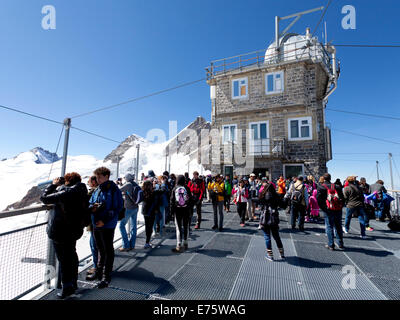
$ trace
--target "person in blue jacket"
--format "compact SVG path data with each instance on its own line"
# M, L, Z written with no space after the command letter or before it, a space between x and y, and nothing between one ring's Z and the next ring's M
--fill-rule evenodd
M100 258L98 262L98 266L94 274L87 278L89 280L101 280L98 286L100 289L108 286L111 280L111 273L113 268L114 258L114 245L113 247L115 229L117 225L119 213L123 208L124 203L121 192L117 185L112 181L109 180L111 173L109 169L101 166L94 171L99 186L93 194L89 202L89 208L92 213L92 221L94 228L94 234L97 246L100 254Z

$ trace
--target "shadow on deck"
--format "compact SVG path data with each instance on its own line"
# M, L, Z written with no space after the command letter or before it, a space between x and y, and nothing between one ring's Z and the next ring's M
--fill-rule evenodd
M376 228L367 240L360 239L358 221L353 219L350 234L345 235L345 251L330 251L324 248L326 238L323 224L306 223L305 232L290 230L287 221L289 216L281 211L281 236L285 250L286 260L280 260L274 241L273 244L275 262L265 261L265 243L262 231L257 229L257 222L249 222L245 228L239 226L239 218L234 207L232 213L225 213L224 232L210 230L213 223L212 206L204 203L202 228L191 232L189 238L189 248L185 253L176 254L170 250L176 246L175 229L172 225L166 227L163 237L152 239L153 249L143 250L144 234L138 235L136 249L126 253L116 252L112 281L109 287L101 290L96 288L96 283L84 281L86 272L80 273L79 290L67 300L152 300L156 299L177 300L320 300L373 300L400 299L400 270L399 266L400 250L400 240L400 234L388 231L387 224L371 221L371 225ZM41 298L45 300L57 299L54 291ZM354 271L351 279L343 271L345 267ZM355 287L349 287L350 281L354 281Z

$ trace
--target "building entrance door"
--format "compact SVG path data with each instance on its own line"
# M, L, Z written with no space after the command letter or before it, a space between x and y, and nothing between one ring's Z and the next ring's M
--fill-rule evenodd
M253 171L254 175L255 173L257 178L261 173L261 177L269 177L267 178L271 179L270 172L271 172L269 168L255 168Z
M287 179L289 179L293 177L297 177L300 175L304 175L304 165L302 164L284 164L284 177Z
M234 180L233 179L233 166L224 166L224 177L228 175L229 177L230 175L230 181Z

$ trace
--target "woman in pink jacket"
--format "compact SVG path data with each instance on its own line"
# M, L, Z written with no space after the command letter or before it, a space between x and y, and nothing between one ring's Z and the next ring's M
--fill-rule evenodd
M318 203L316 197L317 193L317 189L315 189L314 188L313 193L309 200L310 212L311 220L312 222L316 222L318 220L319 214L319 208Z

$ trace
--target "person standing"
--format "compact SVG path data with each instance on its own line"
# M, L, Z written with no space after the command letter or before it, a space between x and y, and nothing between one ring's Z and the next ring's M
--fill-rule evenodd
M190 182L189 180L188 186L190 190L193 197L193 207L190 209L192 210L191 217L193 216L193 210L195 205L196 208L197 220L196 226L195 224L195 229L199 229L200 228L202 216L201 213L203 197L205 193L205 187L204 180L199 177L199 173L195 170L193 173L193 178ZM190 219L189 222L189 226L191 222L191 220Z
M88 220L87 228L86 228L89 233L90 231L90 245L93 261L93 268L89 269L87 273L87 275L89 275L95 273L97 268L98 262L98 250L94 236L94 227L93 227L91 219ZM98 185L96 178L96 176L91 176L88 181L89 188L88 195L88 202L89 202L92 195L96 189L97 189Z
M240 180L238 185L233 189L234 202L236 203L237 207L237 211L240 218L240 226L243 227L245 226L245 219L247 207L248 191L247 187L245 189L245 184L243 180Z
M313 192L312 196L309 199L309 206L310 210L311 222L315 222L314 223L318 222L319 212L319 207L318 202L316 197L317 195L317 189L314 189Z
M366 240L366 233L365 235L367 219L366 213L364 209L364 195L362 189L358 185L356 181L356 176L350 176L347 178L348 186L344 188L344 192L343 192L346 205L346 210L345 225L343 228L343 230L346 234L349 233L351 220L354 213L358 216L359 221L360 225L361 238Z
M109 169L105 167L99 167L94 172L99 186L93 194L89 202L89 208L92 212L92 220L94 227L94 234L97 246L100 254L100 258L96 272L87 279L90 280L101 280L98 287L100 289L107 287L111 281L111 276L114 260L114 239L115 229L117 225L119 213L123 208L124 203L122 194L118 187L113 181L109 180L111 173Z
M384 182L381 180L377 180L375 184L370 185L370 190L371 194L376 193L375 206L375 212L376 220L379 221L383 222L385 221L385 217L386 215L389 220L390 218L390 207L389 207L384 203L383 198L383 194L388 192L384 186Z
M218 174L215 178L215 181L210 184L208 188L211 192L211 197L213 205L214 219L214 226L211 228L214 230L218 228L220 232L221 231L223 230L223 215L224 193L224 184L222 176ZM219 215L219 225L218 222L218 213Z
M189 221L191 212L191 208L193 205L193 199L190 188L186 184L185 178L183 175L179 175L177 180L177 184L172 191L171 195L170 204L170 210L175 219L177 243L176 247L171 250L175 253L178 253L188 249L188 241L187 241L189 229Z
M265 258L270 261L274 261L273 255L271 238L271 234L275 241L279 251L281 259L285 259L283 245L279 233L279 214L278 212L279 196L276 191L275 187L271 182L267 182L263 187L262 191L260 192L259 199L263 209L261 214L260 221L260 226L263 231L266 244L266 253Z
M146 242L143 249L148 249L152 248L150 242L153 231L154 224L156 215L159 213L161 201L161 194L160 190L156 190L157 180L153 178L144 181L142 188L143 194L143 200L142 213L145 220L145 224Z
M319 184L317 188L317 199L319 207L324 212L325 216L326 233L328 240L328 244L324 246L330 250L335 250L334 237L334 230L336 230L338 249L344 249L343 233L342 226L342 211L344 200L342 189L331 182L331 176L328 172L323 175L324 182L323 184Z
M227 175L224 182L224 186L225 190L224 195L224 208L226 212L230 212L230 205L232 193L232 184L230 180L230 176L228 175Z
M253 172L248 180L249 192L249 197L247 205L248 215L248 217L251 222L255 220L256 219L255 214L255 210L257 199L257 187L256 182L255 180L256 176Z
M280 199L282 201L286 193L286 185L285 180L283 176L280 176L279 180L277 182L278 187L278 191L277 192Z
M306 210L308 206L308 193L306 187L303 182L305 180L302 176L299 176L294 184L293 183L289 191L290 195L291 211L291 226L293 231L296 227L296 221L298 218L298 226L300 231L304 231L304 226Z
M167 178L166 176L159 176L156 180L155 190L157 190L160 194L161 200L160 207L156 214L155 218L154 227L153 227L155 235L159 234L162 238L165 221L165 214L167 210L166 208L169 206L169 191L168 187Z
M88 191L85 184L81 182L81 176L75 172L65 174L65 185L61 184L63 179L59 178L54 179L52 184L45 190L40 199L45 204L55 204L55 209L50 211L47 229L48 236L52 241L60 267L60 275L62 283L62 291L57 294L59 298L63 299L75 293L77 288L78 270L79 261L76 251L76 241L81 238L86 223L85 218L87 211L88 204L87 199Z
M143 200L143 193L141 189L138 184L134 180L134 175L127 173L124 178L126 183L120 188L124 199L125 216L120 222L119 226L123 245L120 249L121 252L127 251L131 250L135 248L137 229L137 216L139 207L139 203ZM126 224L130 219L130 229L129 231L130 237L129 241L126 229Z
M363 178L360 178L360 185L359 185L362 190L365 197L364 204L364 209L366 212L368 220L366 222L366 230L369 231L374 231L374 229L369 225L369 221L371 218L375 218L375 212L374 208L366 198L367 196L371 195L370 186L367 182L365 177L361 177Z

